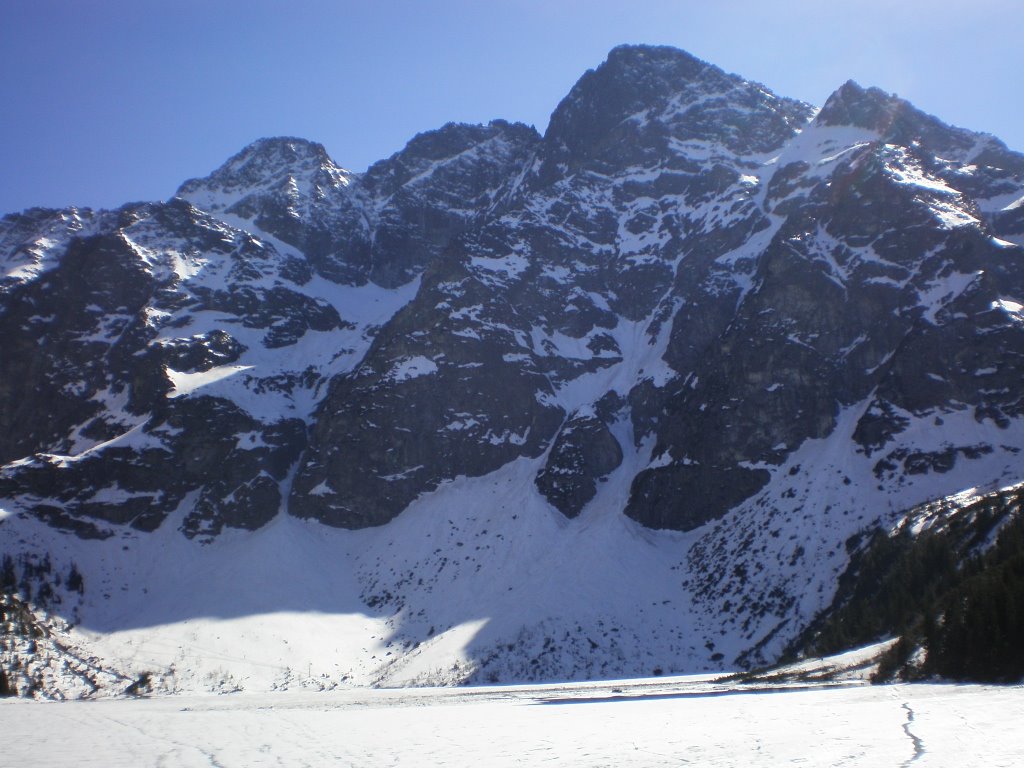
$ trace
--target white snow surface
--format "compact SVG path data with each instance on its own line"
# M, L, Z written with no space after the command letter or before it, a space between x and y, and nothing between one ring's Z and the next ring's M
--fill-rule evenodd
M76 625L58 636L80 658L94 658L123 681L148 671L159 691L187 693L407 685L429 685L639 676L729 669L733 659L763 640L762 656L769 661L830 600L838 576L847 565L846 538L877 522L894 525L913 504L970 489L975 494L1019 481L1019 460L1000 449L939 475L909 475L898 485L851 496L846 480L861 489L875 488L872 458L848 452L850 435L864 406L845 410L831 437L808 442L794 451L766 488L719 521L688 533L646 529L623 515L633 476L650 462L650 441L630 451L577 519L566 519L541 497L533 481L545 458L521 458L484 477L455 479L422 496L389 525L351 532L281 514L257 532L228 529L213 540L188 540L177 531L189 500L152 535L116 526L107 540L80 540L10 508L0 528L0 548L49 555L56 573L66 573L74 562L86 585L84 596L65 593L65 615L75 606ZM952 431L936 433L927 419L914 419L894 445L937 451L954 432L966 446L987 442L1024 445L1021 424L1004 430L965 411L943 414ZM47 696L117 696L125 683L85 691L75 673L56 661L50 666ZM623 448L632 445L628 422L612 427ZM777 591L797 598L793 605L776 606L769 595ZM797 479L798 494L789 493L791 467L810 481ZM760 600L768 611L744 609L750 600ZM734 546L751 535L750 547Z
M190 394L199 389L253 368L253 365L225 365L215 367L201 372L189 373L176 371L167 367L166 372L175 388L166 396L172 398Z
M100 659L129 678L149 670L166 691L269 690L294 687L332 688L341 685L454 684L479 671L502 680L553 677L566 670L581 678L705 667L704 651L688 633L689 600L676 575L690 535L646 530L621 514L637 457L615 473L586 513L571 522L548 506L532 484L539 461L522 459L483 478L460 478L421 498L389 526L358 531L339 530L281 515L257 532L229 531L205 544L182 537L173 518L152 535L125 528L106 541L80 541L21 516L0 525L0 542L13 535L48 553L60 572L75 564L87 583L77 626L69 630L64 642ZM538 654L544 666L537 670L483 662L497 645L511 642L523 645L522 664ZM400 602L384 602L371 610L365 600L388 593L401 596ZM54 688L75 696L73 680L56 675ZM539 648L550 634L559 637L557 649Z
M414 356L409 358L398 360L388 374L388 378L397 383L411 379L430 375L438 372L438 366L434 361L422 356Z
M876 525L895 526L913 506L965 492L986 493L1019 483L1020 461L1015 452L1000 446L1024 446L1024 426L1016 422L1002 430L990 421L977 422L971 410L942 412L948 431L935 431L932 418L906 414L908 425L885 450L940 451L953 447L991 445L998 448L974 461L959 461L948 473L902 474L896 482L880 482L872 470L880 456L851 452L853 431L867 403L843 409L834 430L827 438L806 441L788 456L762 491L740 504L720 520L705 527L689 553L687 565L694 597L691 632L714 639L727 658L734 658L759 639L765 642L755 663L774 659L785 647L796 627L803 626L831 601L837 580L850 561L844 544L850 536ZM751 603L773 606L771 595L776 590L796 598L792 606L775 608L757 619L744 615ZM733 614L720 611L724 602L731 601ZM735 546L749 536L750 547Z
M634 680L613 683L460 689L372 690L183 697L87 702L0 701L5 737L4 758L12 765L63 765L142 768L148 766L255 768L262 766L520 766L552 762L581 767L734 766L914 766L918 768L1012 768L1024 753L1024 732L1017 726L1024 714L1024 689L957 685L918 685L776 688L731 686L700 678Z

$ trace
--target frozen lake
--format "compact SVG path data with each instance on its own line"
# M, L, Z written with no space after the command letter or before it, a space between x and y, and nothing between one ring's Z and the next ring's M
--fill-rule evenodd
M1018 767L1024 763L1024 687L917 685L817 687L795 689L731 688L699 678L491 688L352 690L163 697L70 702L0 701L1 763L6 766L209 766L251 768L262 766L519 766L556 762L573 766L872 766Z

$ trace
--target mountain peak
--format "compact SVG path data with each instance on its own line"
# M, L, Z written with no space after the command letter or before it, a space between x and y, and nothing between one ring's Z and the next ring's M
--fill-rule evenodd
M335 164L321 144L296 137L272 137L260 139L245 147L205 178L188 180L180 187L175 196L187 200L207 211L224 210L253 193L295 187L292 197L300 189L347 187L351 174Z
M602 66L621 67L641 67L645 68L689 66L696 76L704 70L717 68L684 50L670 46L641 44L625 44L614 47L609 53L605 62Z
M850 125L884 133L894 122L899 111L911 107L908 103L876 87L865 88L851 79L838 88L828 99L817 118L819 125Z
M492 120L487 125L480 124L449 122L439 128L419 133L410 140L406 146L388 158L377 162L369 168L363 178L364 183L370 187L392 190L430 169L460 156L467 160L466 153L486 148L485 154L496 156L507 154L494 145L496 141L520 150L525 150L540 141L540 137L534 128L521 123L510 123L504 120Z
M740 153L761 152L776 148L808 119L813 110L806 103L778 97L762 85L729 73L682 50L665 46L626 45L614 48L600 66L585 73L553 113L545 138L549 148L547 174L561 165L572 167L595 160L603 173L626 164L644 164L644 152L620 153L625 144L664 152L670 139L718 143Z
M588 70L554 111L545 138L572 143L572 133L581 139L596 139L629 116L662 104L693 82L704 79L717 80L720 87L729 84L725 73L681 50L662 46L625 45L614 48L603 63L593 70Z
M269 174L284 171L291 173L304 175L310 172L323 169L333 172L345 172L332 161L323 145L319 143L296 137L271 137L258 139L244 148L220 167L212 176L231 177L239 179L264 178Z
M323 145L300 137L279 136L277 137L264 137L256 140L239 152L235 156L256 155L274 155L298 159L304 157L326 158L327 154Z
M1019 173L1021 168L1020 157L1006 151L1005 145L992 137L947 124L938 118L919 109L905 99L876 87L864 87L850 79L830 96L816 118L817 124L827 126L854 126L875 132L887 143L908 146L918 143L935 153L964 162L976 160L985 152L984 161Z

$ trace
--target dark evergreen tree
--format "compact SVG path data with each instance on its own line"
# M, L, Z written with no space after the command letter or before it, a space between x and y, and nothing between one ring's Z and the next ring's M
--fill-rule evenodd
M0 670L0 697L9 697L17 695L16 687L11 684L6 674L3 670Z
M960 510L950 510L944 525L913 536L906 526L893 536L878 530L852 558L850 567L841 580L837 606L820 618L803 641L805 649L816 654L829 654L892 636L900 638L881 661L877 679L939 675L950 679L1010 683L1024 678L1024 517L1020 516L1024 490L992 494ZM926 651L923 665L910 667L915 649ZM998 531L995 544L984 549Z

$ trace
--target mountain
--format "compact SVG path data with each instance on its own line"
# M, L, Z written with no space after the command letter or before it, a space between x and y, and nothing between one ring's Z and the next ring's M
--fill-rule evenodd
M918 505L972 488L994 490L1022 480L1024 340L1024 158L991 136L951 127L896 97L849 81L818 108L784 97L673 48L623 45L583 77L555 109L546 133L498 120L484 126L446 124L358 175L337 166L320 145L294 138L258 140L204 179L189 180L168 202L127 205L115 211L31 209L0 221L0 551L7 557L5 592L38 612L38 632L94 664L53 678L64 651L36 655L30 678L40 690L91 691L102 668L104 690L145 670L167 690L237 685L241 687L578 678L758 665L776 660L830 606L859 536L897 526ZM26 669L26 650L11 638L0 656L7 668Z

